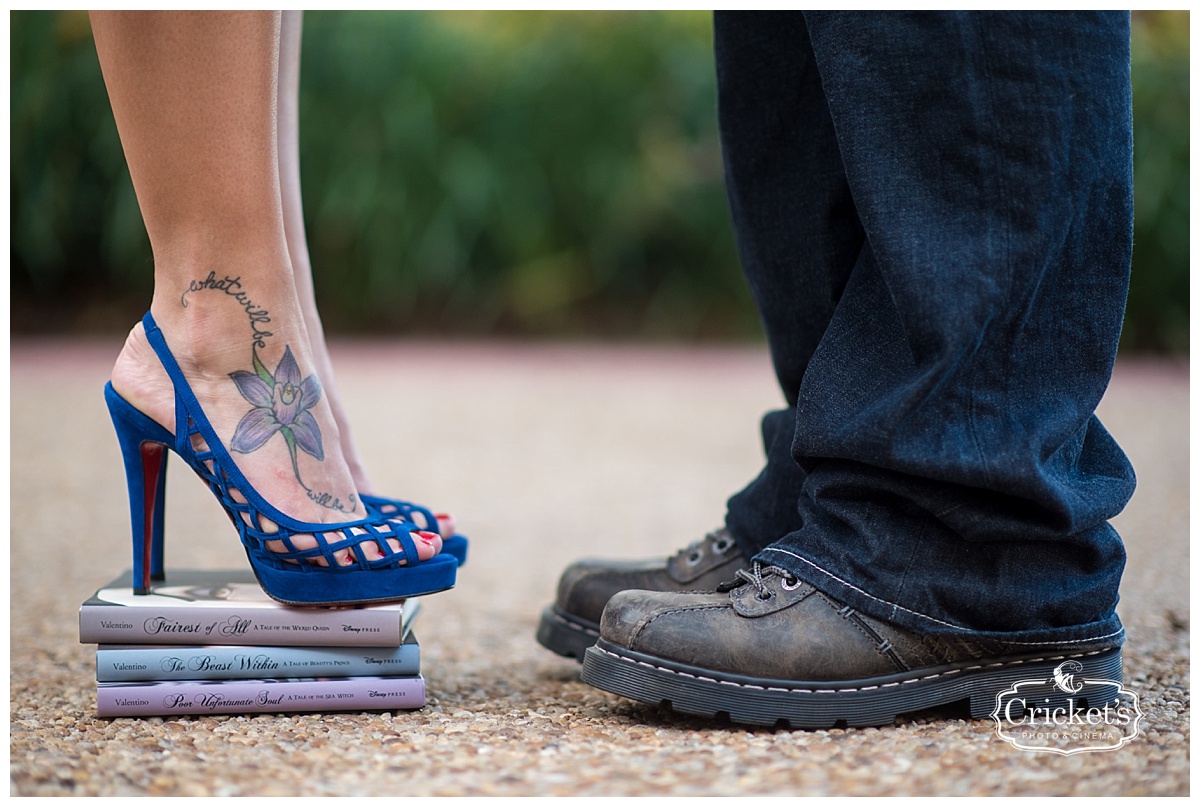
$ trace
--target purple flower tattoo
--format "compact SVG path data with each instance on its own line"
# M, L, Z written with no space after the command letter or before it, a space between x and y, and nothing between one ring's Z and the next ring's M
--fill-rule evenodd
M254 407L240 421L231 442L231 449L241 453L250 453L263 445L276 433L282 434L289 448L293 465L299 480L299 473L296 465L297 447L318 460L324 459L321 434L317 423L310 410L320 400L322 392L320 384L315 374L302 379L300 370L289 347L285 347L285 352L273 376L254 353L255 373L239 370L230 374L240 393Z
M297 448L321 462L324 458L321 431L310 410L321 400L322 389L315 374L304 379L289 346L285 346L285 352L274 373L270 373L254 351L253 364L255 372L237 371L229 374L242 396L254 406L240 421L230 443L232 450L242 453L250 453L261 447L277 432L282 435L288 447L295 477L311 500L324 507L346 513L354 512L357 507L356 494L349 494L347 503L329 493L314 491L303 482L299 470Z

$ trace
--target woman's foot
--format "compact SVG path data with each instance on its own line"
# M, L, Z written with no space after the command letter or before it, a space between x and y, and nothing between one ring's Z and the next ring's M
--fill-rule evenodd
M293 256L293 274L297 279L301 310L310 336L313 359L316 370L323 382L324 396L330 407L333 418L338 428L341 449L356 489L360 494L380 497L369 477L353 436L346 410L342 402L312 291L310 273L305 262L302 270L296 267L297 261ZM419 509L411 513L412 522L423 529L438 532L443 540L455 536L456 524L453 515L444 511L432 514L437 523L433 525ZM408 518L396 504L380 504L376 509L384 515L393 515L402 520Z
M369 508L382 515L402 520L410 520L424 530L437 531L444 540L455 536L456 522L453 515L445 512L432 514L432 520L422 512L425 508L398 500L367 493L363 493L364 501L368 502Z
M256 306L236 289L237 277L211 275L199 279L180 297L193 311L154 313L169 347L215 431L252 487L281 512L298 520L313 523L335 523L357 520L367 516L341 449L338 429L315 373L303 327L277 326L285 317L267 317L268 308ZM175 426L173 386L139 322L131 332L111 374L114 389L137 408L173 433ZM441 538L433 532L414 532L418 556L425 561L441 550ZM356 549L366 561L383 557L385 551L369 540ZM318 542L311 534L291 537L296 549L314 548ZM334 554L339 565L356 563L348 548ZM283 542L266 541L268 550L284 551ZM392 551L402 551L396 539L387 541ZM269 533L274 526L269 522L262 525Z

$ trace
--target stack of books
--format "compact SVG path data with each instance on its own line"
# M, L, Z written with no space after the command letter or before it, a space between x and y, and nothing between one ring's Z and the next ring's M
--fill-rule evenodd
M416 600L383 606L332 608L292 608L267 598L250 571L207 571L171 570L166 584L157 584L149 595L134 595L131 571L96 592L80 607L80 642L97 644L97 712L101 717L191 714L415 709L425 705L425 683L420 673L419 645L410 628L420 606Z

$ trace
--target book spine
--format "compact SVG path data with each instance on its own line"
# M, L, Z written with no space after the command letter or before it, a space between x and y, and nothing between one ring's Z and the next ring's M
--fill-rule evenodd
M282 678L388 676L410 676L419 674L419 644L412 642L397 647L318 648L314 647L229 646L172 647L151 645L114 648L101 645L96 652L96 675L99 682L260 679L266 676Z
M425 685L422 677L371 677L332 679L167 682L140 684L98 684L97 689L97 712L100 717L172 715L314 712L361 710L413 709L425 705Z
M163 644L297 646L399 646L402 639L401 613L393 609L318 609L314 608L240 609L235 604L216 606L188 606L161 608L84 604L79 611L81 643L114 644Z

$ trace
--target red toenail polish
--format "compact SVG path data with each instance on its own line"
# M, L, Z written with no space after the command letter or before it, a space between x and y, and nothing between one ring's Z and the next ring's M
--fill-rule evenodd
M416 531L415 533L421 540L427 544L432 544L434 539L438 537L436 534L424 531Z

